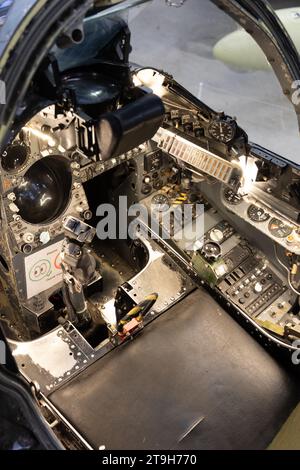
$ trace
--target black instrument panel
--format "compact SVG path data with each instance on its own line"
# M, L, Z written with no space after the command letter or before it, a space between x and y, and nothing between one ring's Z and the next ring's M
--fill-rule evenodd
M279 218L273 217L270 221L268 227L269 230L272 235L276 238L285 238L292 234L293 228L293 227L289 225Z
M213 137L215 140L226 144L232 141L236 135L237 127L236 121L235 121L229 117L225 116L213 120L210 125L208 130L211 137Z
M262 207L257 206L253 204L252 203L248 209L248 216L252 221L257 222L263 222L267 221L270 217L269 213L265 211Z

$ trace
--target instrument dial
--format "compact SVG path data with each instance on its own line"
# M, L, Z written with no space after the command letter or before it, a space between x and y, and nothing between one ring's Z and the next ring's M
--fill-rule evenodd
M205 258L212 261L216 260L220 257L222 252L221 247L218 243L214 242L209 242L205 244L202 249L202 253Z
M255 222L263 222L267 221L270 217L270 215L262 208L255 205L251 205L248 209L248 216L250 219L251 220Z
M221 230L217 229L213 229L210 233L210 239L214 242L215 242L219 243L223 241L224 237L223 232Z
M170 205L170 203L169 199L166 195L162 194L158 194L153 197L151 203L153 207L154 205L154 210L158 212L165 212L169 209Z
M230 118L224 117L223 117L213 121L209 127L209 132L212 137L216 140L223 143L227 143L231 141L235 137L236 131L236 122Z
M242 196L238 194L230 188L226 188L223 194L224 198L229 204L236 205L242 202Z
M277 238L285 238L289 236L292 232L294 228L290 226L281 220L277 218L272 218L270 222L269 223L269 230L272 235Z

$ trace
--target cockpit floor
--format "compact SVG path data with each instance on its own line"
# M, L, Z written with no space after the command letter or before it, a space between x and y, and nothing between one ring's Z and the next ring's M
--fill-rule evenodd
M224 311L205 290L199 288L148 326L135 340L108 354L51 395L50 400L94 448L105 445L107 449L265 449L271 441L300 399L299 379L287 371Z

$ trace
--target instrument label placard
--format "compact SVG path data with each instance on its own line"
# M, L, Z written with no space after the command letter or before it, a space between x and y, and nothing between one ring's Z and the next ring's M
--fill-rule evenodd
M25 272L26 280L27 298L29 299L38 294L54 286L62 281L62 273L60 257L63 241L63 239L25 258Z

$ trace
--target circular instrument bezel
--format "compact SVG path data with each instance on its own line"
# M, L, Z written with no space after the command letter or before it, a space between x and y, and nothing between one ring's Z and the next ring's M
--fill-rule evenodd
M4 151L1 156L1 167L6 174L13 175L20 173L26 166L29 160L30 156L30 148L23 142L14 142L7 146L7 147ZM23 152L21 160L17 166L11 167L4 162L9 156L9 152L15 152L13 156L16 158L18 150Z
M272 217L268 225L268 229L271 235L276 238L283 239L288 237L293 231L293 227L282 220L276 217ZM279 226L276 229L272 228L272 224L273 225L276 224ZM285 230L288 229L287 231L281 232L281 230ZM279 224L280 225L282 226L280 228Z
M228 187L226 187L223 191L223 197L226 202L231 205L237 205L241 203L243 199L243 197L234 192L232 188ZM233 197L232 199L228 199L228 195L226 195L230 192L231 193Z
M213 228L210 232L209 236L211 241L214 243L216 243L221 244L224 240L224 236L223 231L217 228Z
M222 254L222 248L220 244L216 242L212 241L207 241L203 246L201 252L203 256L207 259L214 260L214 261L220 258ZM219 251L216 253L212 252L214 251L209 251L208 252L207 247L211 245L212 245Z
M237 126L236 121L230 118L226 117L223 117L213 120L210 124L208 129L209 135L217 141L222 143L227 144L233 140L236 134Z
M271 216L261 207L254 204L252 204L248 207L247 214L249 219L253 222L258 223L267 222L270 218ZM251 211L255 211L254 210L258 211L262 211L262 215L255 218L251 212Z
M154 195L151 201L151 205L156 212L166 212L170 207L170 201L168 197L164 194L159 193L159 194Z

